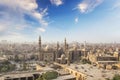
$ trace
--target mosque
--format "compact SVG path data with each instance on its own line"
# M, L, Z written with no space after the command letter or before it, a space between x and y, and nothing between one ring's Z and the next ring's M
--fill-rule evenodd
M66 40L66 39L65 37L64 43L64 47L62 48L60 47L59 42L57 42L56 49L54 49L48 45L43 49L41 45L42 45L41 38L41 36L39 36L39 56L38 57L40 61L54 61L61 64L66 64L70 65L70 63L71 63L78 60L79 62L81 55L81 50L79 49L77 49L77 45L75 45L71 48L69 48L69 46Z

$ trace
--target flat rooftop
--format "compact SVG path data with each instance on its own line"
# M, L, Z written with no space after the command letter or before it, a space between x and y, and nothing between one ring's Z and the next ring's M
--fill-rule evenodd
M35 74L41 74L43 72L20 72L22 73L18 72L16 72L14 73L2 74L1 75L0 80L9 79L17 78L24 77L32 77L34 73Z
M100 68L98 68L89 64L78 64L80 65L74 64L72 64L68 67L70 68L77 71L82 73L86 75L87 79L88 80L105 80L105 78L110 78L111 79L114 75L115 74L120 74L120 70L107 70ZM76 69L76 67L77 67L77 68Z
M63 76L59 76L58 78L52 80L63 80L72 79L77 78L75 76L71 75L67 75Z

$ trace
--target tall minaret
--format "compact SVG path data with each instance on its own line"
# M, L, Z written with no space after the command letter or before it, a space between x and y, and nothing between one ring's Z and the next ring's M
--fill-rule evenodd
M68 56L67 65L70 66L70 53L68 51Z
M41 50L41 36L39 36L39 60L42 60L43 58L43 56Z
M59 42L57 42L57 45L56 54L55 57L56 55L55 59L57 63L58 54L59 46Z
M41 36L39 36L39 53L41 50Z
M59 42L57 42L57 52L59 48Z
M64 50L66 54L67 44L66 39L65 37L64 44Z
M86 41L84 41L84 49L86 49Z
M84 57L88 56L86 54L86 41L84 41Z

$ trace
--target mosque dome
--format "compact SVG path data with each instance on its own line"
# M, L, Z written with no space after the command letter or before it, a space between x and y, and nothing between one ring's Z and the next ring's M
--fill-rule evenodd
M46 51L50 50L51 49L49 45L46 45L45 50Z
M65 54L62 54L61 57L63 60L65 58Z
M58 50L62 50L62 48L60 46Z
M77 45L75 44L73 44L73 49L76 50L77 49Z

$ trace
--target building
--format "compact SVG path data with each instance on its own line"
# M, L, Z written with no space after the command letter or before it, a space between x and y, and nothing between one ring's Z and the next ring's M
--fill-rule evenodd
M81 55L81 50L76 48L78 47L76 46L74 46L71 50L70 48L68 52L70 56L70 62L80 61L81 57L82 53Z
M42 48L41 37L39 35L39 60L42 61L48 61L46 62L52 61L50 62L55 61L55 55L56 57L55 53L55 50L53 49L48 45L44 48Z
M90 53L88 57L88 58L92 64L98 66L100 68L102 68L107 69L109 66L109 69L113 69L111 68L117 64L119 64L119 62L118 57L109 55L103 55L105 56L101 55L103 56L99 55L98 55Z
M21 73L12 73L0 76L0 80L35 80L43 73L39 72L23 72Z
M43 60L49 62L50 61L51 62L55 61L55 51L47 45L43 52L44 53L43 56Z

